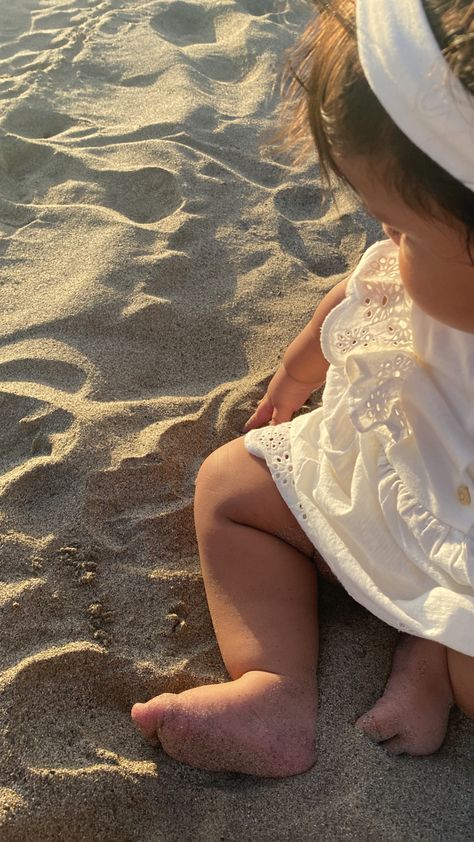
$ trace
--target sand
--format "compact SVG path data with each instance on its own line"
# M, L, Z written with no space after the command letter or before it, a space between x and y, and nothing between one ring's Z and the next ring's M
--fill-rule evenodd
M193 479L207 453L238 434L288 342L304 325L323 294L353 266L366 246L380 236L377 226L354 208L338 216L312 162L294 168L273 150L261 150L262 133L274 123L282 53L302 28L308 8L299 0L117 0L0 0L0 523L1 546L0 841L141 842L184 840L464 840L473 839L473 728L455 711L444 748L431 758L392 758L354 730L354 719L376 700L385 682L396 635L333 586L322 585L319 762L310 773L280 782L211 774L186 768L146 744L129 721L130 704L165 690L177 690L225 677L204 599L192 522Z

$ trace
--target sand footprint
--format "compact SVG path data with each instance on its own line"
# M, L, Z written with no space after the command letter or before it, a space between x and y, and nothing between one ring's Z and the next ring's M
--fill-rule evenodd
M105 206L115 210L133 221L144 224L153 223L173 214L182 204L182 194L177 176L169 170L157 166L155 167L142 167L136 170L115 172L116 171L97 173L101 195L98 200Z
M237 83L242 81L252 70L254 66L254 61L251 65L245 57L238 54L232 56L227 53L215 50L217 51L209 51L204 55L193 57L190 61L191 66L202 76L206 77L205 82L209 79L214 81L226 83Z
M63 133L76 124L75 120L64 113L53 110L46 103L40 107L23 101L10 110L3 121L3 126L6 130L15 134L30 138L48 139Z
M246 10L250 14L254 16L261 16L273 13L277 11L276 7L278 4L277 0L238 0L238 5Z
M86 383L87 373L76 364L56 359L43 359L21 354L21 348L20 353L13 359L0 362L0 382L23 381L34 382L60 389L66 392L72 393L76 392Z
M81 25L86 19L85 15L78 11L71 8L70 11L51 11L47 9L38 9L32 11L31 31L46 31L51 32L71 27L72 23L76 26Z
M115 171L86 169L74 161L76 179L70 180L65 184L59 183L50 187L43 203L71 204L100 206L114 211L134 222L141 224L153 224L171 215L181 206L183 201L180 184L177 176L169 170L157 166L141 167L137 169Z
M317 219L324 217L331 207L332 199L328 191L317 186L307 185L294 185L296 186L284 187L275 193L274 200L275 206L281 215L289 220L296 221L303 221Z
M243 81L255 68L256 56L251 57L243 43L234 42L236 31L235 24L227 33L227 38L223 30L216 32L215 20L221 11L218 4L213 13L213 19L209 10L180 1L176 0L152 19L151 25L167 40L179 47L183 47L192 68L205 78L200 80L206 91L210 80L225 83L235 83ZM217 46L217 39L223 43ZM216 43L215 47L209 46Z
M150 24L162 37L178 46L200 43L211 43L216 41L216 34L213 20L203 7L180 0L172 0L159 12L151 18Z
M324 227L312 223L328 217L334 204L328 191L314 185L296 185L294 186L285 186L275 192L274 203L280 215L278 226L280 244L283 250L303 263L309 271L321 277L329 276L347 269L346 260L341 243L343 232L340 221Z

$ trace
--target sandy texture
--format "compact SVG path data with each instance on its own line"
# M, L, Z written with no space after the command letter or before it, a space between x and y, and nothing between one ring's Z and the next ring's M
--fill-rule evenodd
M177 690L224 676L205 604L192 525L193 480L199 464L214 447L237 434L285 346L306 321L322 294L351 267L378 230L358 211L338 218L312 166L292 169L273 153L260 151L261 132L271 124L278 94L274 79L284 51L301 27L307 8L298 0L192 0L0 0L0 519L1 541L0 840L123 842L203 840L472 840L473 727L455 712L443 751L430 759L391 758L354 731L353 720L373 702L383 687L396 635L331 586L322 589L321 709L318 766L305 776L279 782L204 773L185 768L145 744L129 722L130 705L162 690Z

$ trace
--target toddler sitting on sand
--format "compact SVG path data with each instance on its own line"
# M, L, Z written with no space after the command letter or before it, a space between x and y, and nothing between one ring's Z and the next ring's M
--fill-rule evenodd
M474 718L474 11L470 0L334 0L319 4L319 15L306 29L295 52L292 114L287 131L287 144L297 143L309 125L326 179L333 173L352 187L389 237L368 249L352 276L336 285L322 301L307 326L289 347L258 408L246 425L247 434L217 450L204 463L197 478L195 516L202 568L213 624L231 681L160 696L133 707L132 717L146 737L159 740L169 755L197 767L275 777L301 773L315 762L317 631L316 550L349 593L378 617L401 632L384 696L355 725L393 753L430 754L444 741L449 711L454 703ZM322 407L290 420L321 383L326 382Z

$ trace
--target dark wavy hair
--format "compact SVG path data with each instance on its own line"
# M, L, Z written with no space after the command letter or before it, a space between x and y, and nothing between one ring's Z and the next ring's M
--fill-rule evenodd
M357 47L354 0L312 0L317 12L290 53L283 77L283 98L281 128L278 132L279 144L299 160L316 147L322 174L330 187L333 175L345 182L332 153L367 156L380 167L386 184L394 189L408 206L420 213L449 222L460 221L465 227L467 248L472 260L472 245L474 241L474 193L443 169L409 140L388 115L370 88L360 64ZM470 93L474 95L474 5L471 0L424 0L423 4L434 35L446 60L457 77Z

